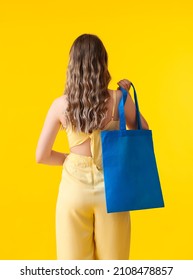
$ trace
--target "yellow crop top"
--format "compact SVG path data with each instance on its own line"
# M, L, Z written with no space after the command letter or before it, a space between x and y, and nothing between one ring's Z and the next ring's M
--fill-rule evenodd
M101 159L102 154L100 138L100 129L95 130L91 133L89 134L82 132L74 132L71 128L71 126L69 126L65 128L67 135L70 149L71 148L77 145L79 145L85 141L89 138L91 138L91 144L90 142L91 148L91 152L95 163L99 169L102 169L102 157ZM119 120L113 120L114 116L115 107L116 101L116 91L113 91L113 105L111 121L109 121L103 129L104 130L115 130L119 129Z

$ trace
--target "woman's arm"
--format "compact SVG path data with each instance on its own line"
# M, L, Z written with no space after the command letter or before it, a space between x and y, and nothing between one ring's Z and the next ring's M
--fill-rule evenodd
M136 111L136 107L134 102L128 90L128 93L126 101L124 106L125 110L125 116L127 125L129 129L137 129L137 124ZM149 129L149 126L147 122L141 113L140 112L140 116L142 129Z
M120 80L117 84L127 90L128 93L126 101L124 106L126 122L128 128L131 129L137 129L136 109L136 108L135 104L129 92L131 85L130 81L126 79ZM141 113L140 112L140 117L141 121L142 129L149 129L149 126L147 122ZM122 93L120 89L118 88L120 96L121 98L122 94Z
M53 145L57 134L60 128L61 124L59 117L60 108L61 106L60 97L54 100L49 109L46 117L44 123L38 142L36 150L36 162L39 163L50 165L63 165L65 159L68 154L63 153L52 150Z

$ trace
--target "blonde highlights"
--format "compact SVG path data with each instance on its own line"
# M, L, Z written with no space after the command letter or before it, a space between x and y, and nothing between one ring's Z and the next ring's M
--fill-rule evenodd
M71 125L73 130L78 131L76 132L92 133L93 130L102 128L100 127L107 114L107 108L106 104L110 97L108 90L108 85L111 79L111 76L108 70L108 55L102 42L96 35L88 34L83 34L76 39L71 47L69 55L69 62L67 70L67 74L66 85L64 93L67 99L67 107L65 113L65 120L66 126Z

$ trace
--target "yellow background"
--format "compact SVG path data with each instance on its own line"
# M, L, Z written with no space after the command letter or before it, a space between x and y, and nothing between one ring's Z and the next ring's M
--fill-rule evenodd
M193 23L193 4L192 0L174 1L125 1L68 1L35 1L31 2L10 0L1 4L0 25L0 59L1 63L0 84L1 99L0 106L0 121L1 131L0 144L1 152L0 201L0 259L56 259L55 228L55 208L62 167L37 164L35 160L35 152L37 143L49 106L55 98L63 94L66 76L69 50L74 40L83 33L90 33L98 35L106 47L109 57L109 68L112 78L109 88L116 89L118 81L125 78L131 80L136 87L140 109L153 132L154 146L165 203L165 209L144 210L131 212L132 222L132 233L130 259L193 259L193 155L193 81L193 41L192 37ZM65 131L59 131L53 149L62 152L69 152Z

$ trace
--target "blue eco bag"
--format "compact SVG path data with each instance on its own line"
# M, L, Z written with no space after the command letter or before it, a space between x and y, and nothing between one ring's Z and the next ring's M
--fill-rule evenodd
M133 84L131 82L134 92L134 96L138 129L134 130L127 130L125 117L124 106L128 93L124 88L120 87L122 93L122 97L119 104L119 108L120 126L119 130L104 130L100 132L102 152L102 160L104 175L105 193L107 213L146 209L164 207L164 202L162 194L158 171L154 152L152 134L151 130L142 129L138 103L137 99L137 95Z

